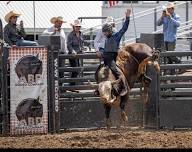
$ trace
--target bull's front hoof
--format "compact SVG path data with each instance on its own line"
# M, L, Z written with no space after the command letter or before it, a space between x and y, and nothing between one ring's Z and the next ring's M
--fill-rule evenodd
M107 119L106 121L106 125L107 129L110 129L112 125L112 123L110 119Z
M125 112L124 111L121 113L121 117L124 122L128 122L128 118Z

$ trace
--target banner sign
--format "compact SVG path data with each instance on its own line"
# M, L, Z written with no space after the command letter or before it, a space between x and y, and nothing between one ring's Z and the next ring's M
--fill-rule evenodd
M27 134L44 133L48 133L48 109L47 86L47 49L42 47L22 47L20 48L12 48L9 50L10 70L10 130L11 134Z

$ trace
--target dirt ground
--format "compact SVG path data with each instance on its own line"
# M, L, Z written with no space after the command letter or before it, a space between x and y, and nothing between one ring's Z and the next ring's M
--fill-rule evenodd
M97 148L99 149L120 148L129 148L133 149L142 148L150 148L154 149L159 148L172 148L185 149L192 148L192 129L178 130L162 130L134 128L123 128L119 129L109 129L111 130L103 129L95 130L73 131L69 131L58 134L34 135L30 135L14 136L0 136L0 148L14 148L18 149L23 148L21 149L28 148L63 148L68 149L79 148L84 149L89 148L93 149ZM186 74L192 75L192 70Z
M109 130L104 129L94 130L74 131L70 131L58 134L36 135L29 135L13 137L0 137L0 148L65 148L69 149L78 148L90 148L94 149L96 148L100 149L117 148L132 148L130 149L139 148L154 148L152 149L161 148L192 148L192 130L166 130L142 129L122 128L118 129L114 128Z

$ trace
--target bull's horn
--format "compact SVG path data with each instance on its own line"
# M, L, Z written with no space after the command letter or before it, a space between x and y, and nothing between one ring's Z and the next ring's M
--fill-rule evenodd
M38 58L39 58L39 53L35 56Z

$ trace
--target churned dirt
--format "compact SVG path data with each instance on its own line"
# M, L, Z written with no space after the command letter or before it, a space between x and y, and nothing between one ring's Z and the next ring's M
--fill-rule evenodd
M94 130L74 131L70 131L58 134L34 135L26 135L11 137L0 137L0 148L58 148L65 148L69 149L78 148L90 148L94 149L96 148L100 149L117 148L132 148L130 149L139 148L154 148L152 149L161 148L192 148L192 130L166 130L138 129L122 128L118 129L114 128L109 130L105 129Z
M50 148L55 148L74 149L78 148L85 149L89 148L94 149L109 149L114 148L112 149L119 148L136 149L141 148L158 149L160 148L167 149L171 148L184 149L192 148L192 129L174 130L167 130L143 129L139 128L135 129L130 127L131 128L119 128L121 129L114 128L109 130L105 129L92 130L72 131L67 131L62 133L56 134L36 135L4 136L0 136L0 148L12 148L16 149L35 148L41 149ZM192 75L192 70L191 70L181 75Z

